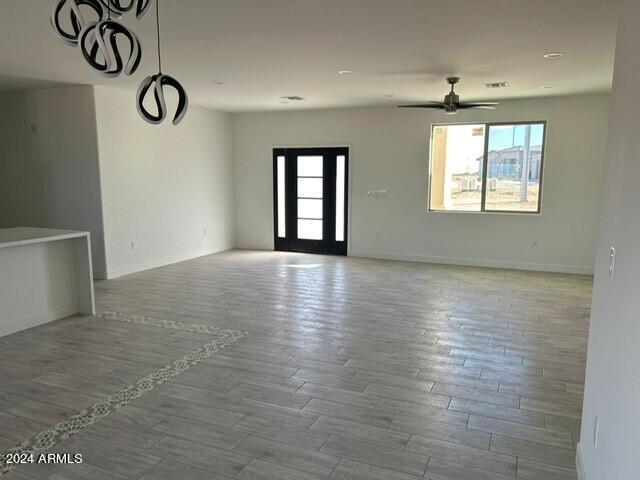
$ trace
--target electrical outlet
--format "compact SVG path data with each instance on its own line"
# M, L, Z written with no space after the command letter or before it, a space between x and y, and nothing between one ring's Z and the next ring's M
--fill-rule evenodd
M593 436L594 448L598 449L599 433L599 428L600 424L599 417L595 415L594 422L594 427Z
M369 189L367 195L372 198L378 198L378 199L382 198L386 198L387 194L387 190L385 189Z
M615 269L616 261L616 250L614 247L610 247L610 257L609 274L612 279L614 278Z

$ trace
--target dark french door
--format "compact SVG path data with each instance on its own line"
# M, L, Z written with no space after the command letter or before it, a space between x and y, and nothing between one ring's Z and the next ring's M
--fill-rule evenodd
M275 250L324 254L347 255L348 172L349 150L345 147L339 148L290 148L274 149L273 157L274 205Z

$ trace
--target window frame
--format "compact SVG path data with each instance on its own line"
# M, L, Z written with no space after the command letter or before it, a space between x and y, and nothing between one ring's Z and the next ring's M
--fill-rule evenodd
M542 215L542 205L544 178L548 122L545 120L537 120L535 121L524 121L480 122L438 123L432 123L429 138L428 184L427 199L427 212L434 213L473 214L485 214ZM543 136L541 149L540 170L540 180L537 209L534 211L500 210L486 209L488 164L489 158L488 153L490 133L490 128L496 126L512 126L526 125L543 125ZM483 156L481 202L480 210L476 211L468 210L449 210L433 209L431 206L431 201L433 161L433 133L435 128L439 127L460 126L466 125L483 125L485 129L485 134Z

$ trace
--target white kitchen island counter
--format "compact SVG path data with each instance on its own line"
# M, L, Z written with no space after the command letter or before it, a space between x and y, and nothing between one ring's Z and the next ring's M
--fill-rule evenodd
M78 313L95 314L95 306L91 257L90 236L89 232L25 227L0 229L0 337Z

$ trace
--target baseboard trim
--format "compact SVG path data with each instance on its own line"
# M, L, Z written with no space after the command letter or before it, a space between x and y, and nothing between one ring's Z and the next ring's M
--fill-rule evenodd
M584 466L583 458L582 454L581 443L578 443L576 449L576 468L577 472L578 480L587 480L587 478Z
M17 333L54 321L74 315L80 312L79 306L74 304L75 305L70 305L52 308L29 316L9 321L10 322L0 322L0 337L2 337Z
M453 257L439 257L415 254L392 254L357 250L349 251L349 256L355 257L427 263L492 268L560 273L587 275L593 275L594 271L594 267L571 265L531 263L529 262L518 262L483 259L472 259Z
M199 252L166 257L159 259L155 259L135 264L112 268L107 268L106 279L113 279L132 274L152 269L170 265L198 258L226 251L232 248L228 248L207 250Z
M94 280L106 280L107 278L107 276L105 272L101 270L95 270L94 268L93 272L93 276Z

